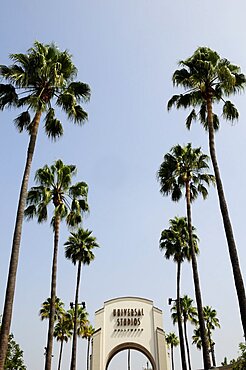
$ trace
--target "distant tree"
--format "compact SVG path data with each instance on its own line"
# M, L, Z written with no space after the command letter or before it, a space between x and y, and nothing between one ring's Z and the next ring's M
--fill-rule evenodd
M85 326L84 331L83 338L87 339L87 370L89 370L90 351L90 346L92 337L95 331L94 327L93 326L89 324L90 325Z
M217 312L209 306L205 306L204 308L203 306L204 317L206 329L206 335L208 339L209 346L209 350L211 355L212 362L214 367L216 367L215 353L214 349L215 343L212 338L212 330L215 330L216 327L220 328L219 320L216 315L217 315ZM194 335L192 336L193 342L191 343L196 344L196 345L198 349L202 349L202 345L200 328L198 325L194 330Z
M166 341L169 348L170 346L171 350L171 356L172 370L175 370L174 363L174 355L173 351L174 347L178 346L179 342L179 340L175 333L171 332L168 334L166 334Z
M50 313L51 298L47 298L42 304L39 313L39 315L42 321L45 319L49 319ZM64 308L64 304L59 297L55 297L55 309L54 320L57 321L61 315L65 312Z
M199 120L208 133L210 154L215 175L220 208L224 226L233 273L240 311L242 324L244 332L244 336L246 339L246 298L244 282L240 267L239 259L231 221L224 191L217 158L215 140L215 132L219 127L219 120L213 109L214 105L222 104L222 117L231 122L239 118L239 113L234 104L228 98L228 97L244 90L246 82L246 76L242 74L239 66L233 64L225 58L223 58L215 51L207 47L199 47L192 56L179 62L180 68L175 71L172 78L174 85L182 87L185 91L180 94L173 96L168 103L168 111L174 106L178 109L187 108L192 110L186 120L186 125L189 130L194 120Z
M246 344L244 343L240 343L239 346L240 354L233 367L234 370L245 370L246 368Z
M192 366L191 367L191 362L189 344L187 332L187 322L189 321L192 325L197 325L198 320L197 319L198 316L196 307L193 306L193 300L185 294L181 299L181 312L184 328L185 340L187 353L189 368L191 370ZM177 322L177 306L175 301L171 309L172 313L171 316L174 324L175 323Z
M58 315L58 320L54 328L54 336L56 340L60 342L60 348L58 364L58 370L60 370L63 350L63 346L64 342L68 342L68 340L72 337L73 329L73 323L69 315L65 312L63 312L62 315Z
M77 275L75 297L74 325L73 340L72 352L71 361L71 365L70 370L76 370L76 362L77 340L77 333L76 326L78 310L79 289L81 276L81 271L82 265L88 265L94 260L95 256L93 252L94 248L99 247L96 241L96 238L91 235L93 231L86 230L79 228L76 233L72 233L65 244L65 256L72 261L73 264L78 266Z
M90 97L90 89L88 85L75 80L78 71L72 61L72 56L67 51L60 51L58 47L54 44L46 45L36 41L26 54L19 53L10 55L13 64L9 66L3 65L0 66L0 78L7 83L0 83L0 110L7 108L19 108L24 109L20 115L15 119L15 124L19 132L26 130L30 136L25 165L20 191L13 237L11 257L10 261L4 307L2 322L2 328L0 336L0 370L3 370L4 366L12 317L13 306L20 247L25 205L29 179L39 126L43 114L46 135L54 140L63 135L63 129L61 121L55 117L55 112L54 105L64 111L68 118L76 124L82 125L87 120L87 114L82 107L81 103L88 101ZM45 368L47 370L51 370L51 351L48 350L48 361Z
M176 302L177 312L177 316L178 328L180 344L180 350L182 366L183 370L187 370L186 369L185 347L183 334L182 323L180 297L181 264L186 260L190 261L191 257L191 250L189 244L189 235L187 222L186 218L182 217L176 217L173 219L169 220L170 227L162 231L159 246L161 251L164 251L164 256L168 259L172 258L177 265L177 280L176 284L177 296ZM198 239L195 233L193 233L193 243L195 243L195 249L198 253L198 249L196 241Z
M209 343L213 366L216 367L215 351L214 349L215 343L212 338L212 330L215 330L216 326L218 328L220 328L219 320L217 317L217 313L215 309L214 309L210 306L206 306L203 308L204 314L204 318L206 326Z

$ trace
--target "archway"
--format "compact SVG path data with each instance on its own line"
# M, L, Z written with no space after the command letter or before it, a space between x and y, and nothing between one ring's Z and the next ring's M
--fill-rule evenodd
M118 353L127 349L134 350L138 351L145 355L145 356L149 361L151 365L152 370L156 370L156 366L155 361L153 357L146 348L138 344L129 342L130 343L124 343L117 346L109 353L108 358L106 364L106 369L104 370L108 370L109 365L111 361Z
M116 298L105 302L104 307L97 311L95 315L95 332L92 339L92 350L90 370L107 370L111 360L119 352L128 348L139 351L145 355L150 362L153 370L170 370L164 331L162 327L162 311L153 306L153 301L147 299L135 297L125 297L123 298Z
M149 359L144 353L138 350L134 349L123 349L115 354L110 361L107 367L107 370L137 370L135 369L142 370L153 370L153 368Z

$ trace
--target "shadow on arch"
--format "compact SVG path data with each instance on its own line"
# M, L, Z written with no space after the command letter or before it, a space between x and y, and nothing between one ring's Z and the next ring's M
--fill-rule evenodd
M108 370L108 367L111 361L116 354L122 351L127 349L131 349L136 350L144 354L150 362L153 370L157 370L157 368L154 359L148 350L144 347L136 343L130 342L125 342L127 343L123 343L113 348L111 352L109 353L107 361L105 370Z

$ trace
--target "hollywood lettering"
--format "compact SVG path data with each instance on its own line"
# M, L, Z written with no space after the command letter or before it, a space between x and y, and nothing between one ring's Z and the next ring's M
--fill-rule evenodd
M116 319L116 325L119 326L139 326L141 323L141 319L144 315L144 312L142 308L140 309L134 308L136 309L113 309L113 316L118 319Z

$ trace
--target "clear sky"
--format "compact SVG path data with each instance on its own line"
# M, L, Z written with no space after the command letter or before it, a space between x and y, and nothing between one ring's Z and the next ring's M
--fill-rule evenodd
M91 102L84 107L89 112L89 121L81 129L64 120L64 137L55 143L50 142L40 129L30 182L31 187L36 169L59 158L68 164L76 164L78 168L77 180L85 180L89 186L90 216L84 221L84 226L92 229L101 247L96 253L96 260L82 272L81 300L85 300L92 323L95 311L108 299L120 296L140 296L151 299L157 307L163 310L164 327L167 332L175 330L171 322L167 298L175 296L176 266L162 257L158 245L161 230L167 227L170 217L186 215L184 199L176 204L160 195L156 174L163 157L173 145L191 142L208 154L208 137L197 123L189 133L183 123L188 112L166 111L166 103L177 90L172 87L171 77L179 60L190 56L198 46L208 46L238 65L246 74L245 23L245 0L170 1L156 0L52 0L22 0L14 2L5 1L1 7L0 26L1 64L9 64L8 54L25 51L37 40L44 43L56 42L62 50L67 48L73 55L73 60L79 71L78 79L89 84L92 91ZM204 305L210 305L217 310L221 325L214 335L216 354L218 365L226 355L229 359L237 356L238 345L243 338L231 268L215 189L211 189L208 201L197 200L193 208L193 221L200 239L199 267ZM52 231L48 224L38 225L33 221L24 225L12 328L13 333L24 351L25 361L29 370L42 369L44 359L43 351L46 341L46 323L40 321L38 314L41 303L49 296L52 247ZM240 121L233 126L221 121L221 129L216 138L218 158L236 238L244 278L246 273L245 224L244 216L246 179L245 174L246 94L232 98L240 112ZM2 309L14 222L28 139L26 134L18 134L13 123L18 111L0 112L1 143L0 148L1 167L0 188L2 193L0 212L1 227L0 240L0 304ZM70 261L65 260L63 246L69 234L64 224L61 229L57 294L68 305L74 298L75 269ZM194 297L190 266L183 265L182 293ZM202 366L201 354L193 347L192 352L194 369ZM62 370L68 367L70 346L66 345ZM84 345L78 359L81 369L85 370ZM54 346L54 368L56 367L58 346Z

